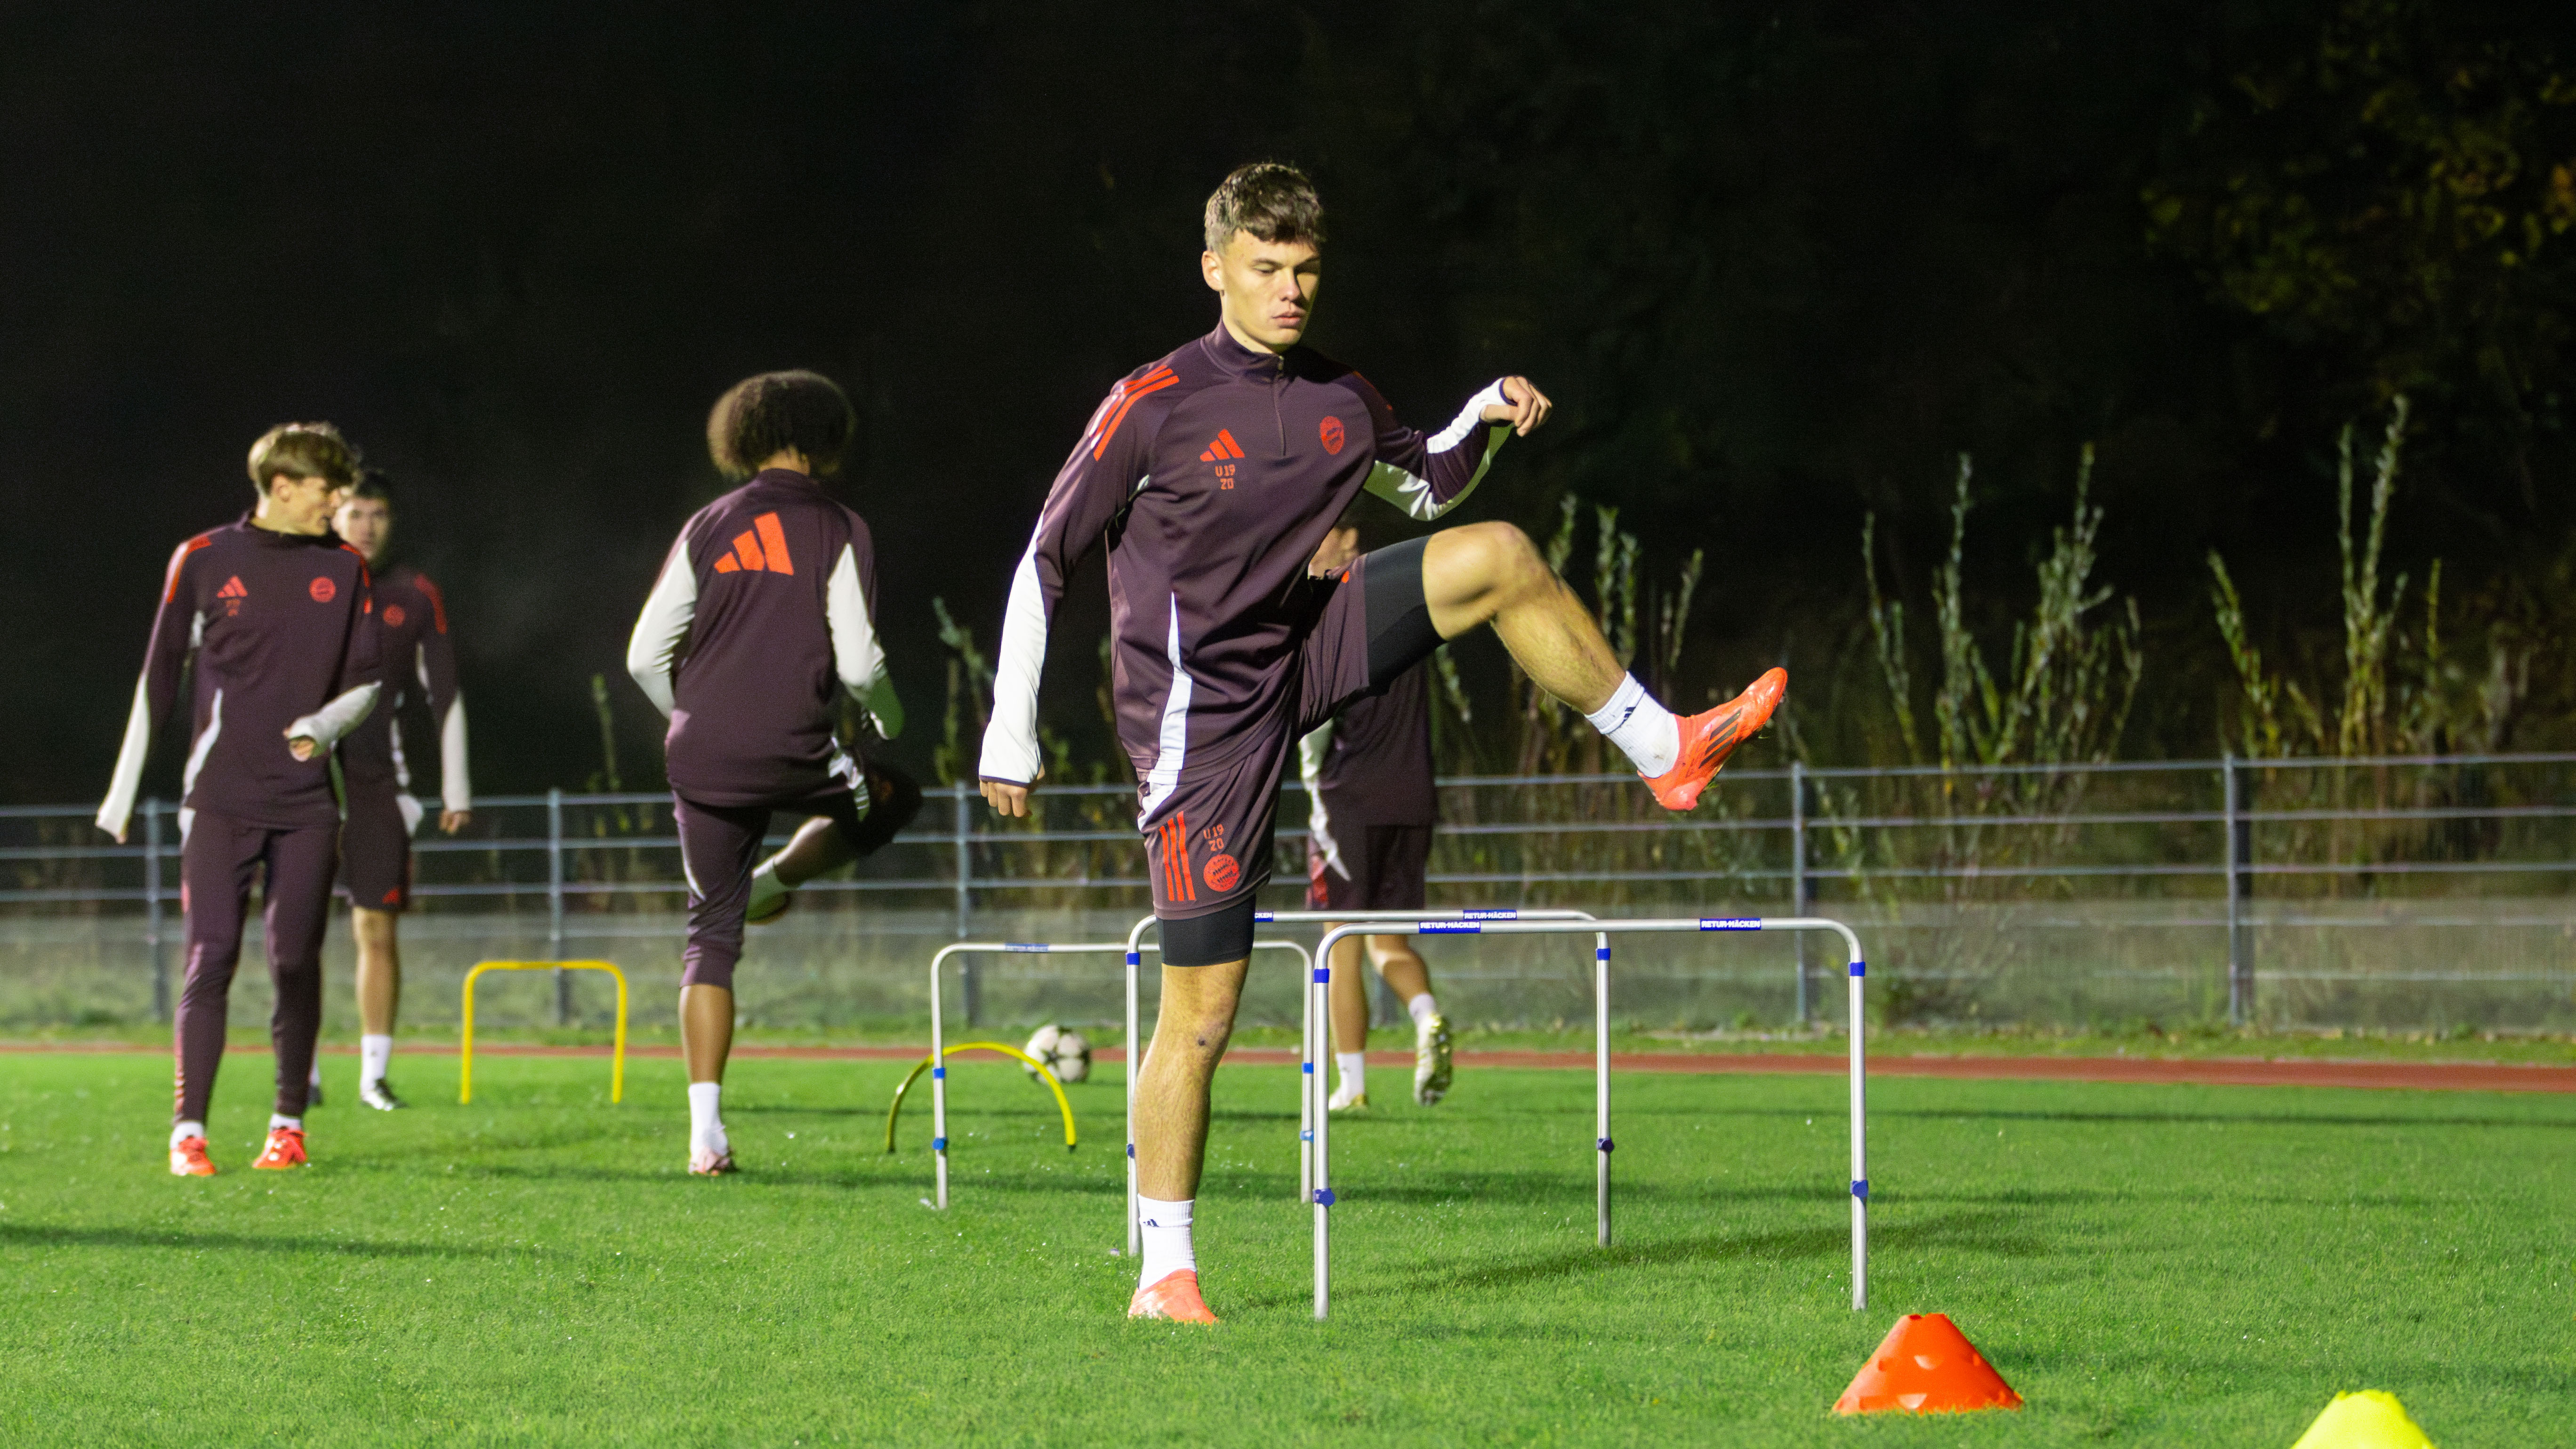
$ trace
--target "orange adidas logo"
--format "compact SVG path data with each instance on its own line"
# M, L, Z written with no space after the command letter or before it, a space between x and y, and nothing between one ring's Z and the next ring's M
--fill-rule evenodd
M217 592L217 597L228 599L241 599L247 597L247 590L238 576L232 576Z
M716 573L731 573L739 571L764 571L792 575L794 571L778 515L771 511L754 519L754 528L734 538L731 553L718 557L714 564Z
M1231 459L1238 460L1246 456L1228 429L1221 429L1217 437L1200 456L1200 461L1213 463Z

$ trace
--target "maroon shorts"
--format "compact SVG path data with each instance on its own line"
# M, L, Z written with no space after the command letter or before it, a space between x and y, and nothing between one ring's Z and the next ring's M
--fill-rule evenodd
M1420 574L1424 540L1416 539L1368 553L1320 589L1311 624L1290 662L1297 680L1286 696L1291 706L1266 724L1256 741L1217 766L1186 771L1164 791L1140 784L1140 825L1144 833L1154 913L1162 922L1165 964L1196 967L1240 959L1249 952L1256 892L1271 879L1277 803L1283 772L1294 741L1332 717L1351 700L1385 685L1429 656L1441 641L1430 622Z
M340 839L340 892L356 907L400 913L408 907L413 882L412 829L393 786L371 786L352 781L347 786L347 806Z
M1429 824L1387 825L1337 821L1330 852L1310 840L1307 909L1356 911L1420 909L1426 905L1428 860L1433 831Z
M863 858L884 846L919 813L922 798L918 784L901 770L872 762L866 766L870 802L863 812L854 789L837 781L819 791L752 806L710 806L675 795L675 815L688 891L688 927L682 984L731 988L741 953L751 879L773 811L831 819L846 842Z

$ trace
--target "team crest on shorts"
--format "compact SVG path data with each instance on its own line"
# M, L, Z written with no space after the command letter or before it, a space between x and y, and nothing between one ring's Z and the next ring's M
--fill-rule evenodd
M1203 869L1203 878L1210 889L1221 893L1233 889L1240 880L1240 866L1230 854L1219 853L1210 858Z

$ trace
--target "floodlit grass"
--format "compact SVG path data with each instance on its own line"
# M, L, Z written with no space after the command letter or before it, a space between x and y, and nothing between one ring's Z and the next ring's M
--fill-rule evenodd
M166 1059L106 1054L0 1056L0 1428L8 1442L1273 1443L2288 1444L2338 1388L2393 1389L2445 1447L2564 1442L2576 1411L2567 1365L2572 1294L2565 1206L2576 1193L2576 1100L2542 1096L1886 1079L1874 1087L1874 1306L1848 1310L1842 1083L1836 1077L1633 1077L1619 1080L1619 1247L1593 1248L1590 1078L1577 1072L1470 1072L1449 1104L1337 1125L1337 1313L1310 1321L1306 1214L1294 1204L1295 1098L1286 1070L1227 1069L1200 1213L1204 1275L1220 1329L1124 1323L1133 1266L1118 1247L1118 1079L1072 1088L1086 1141L1068 1156L1049 1099L1006 1064L960 1063L954 1209L928 1211L927 1099L907 1108L900 1155L881 1153L882 1110L901 1063L756 1060L737 1064L728 1114L745 1176L687 1179L678 1064L632 1062L627 1104L609 1106L603 1060L492 1057L470 1108L453 1104L453 1057L397 1062L418 1109L388 1118L353 1107L352 1062L328 1062L335 1103L312 1118L316 1167L283 1175L245 1171L264 1117L266 1057L231 1057L217 1099L214 1180L165 1176ZM2017 1414L1837 1421L1829 1405L1899 1312L1947 1310L2031 1402Z

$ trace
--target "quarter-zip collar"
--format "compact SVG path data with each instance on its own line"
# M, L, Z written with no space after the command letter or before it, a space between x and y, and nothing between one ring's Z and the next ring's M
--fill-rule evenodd
M754 476L748 483L754 486L800 488L818 493L822 491L819 482L810 475L790 469L779 468L764 470Z
M1221 321L1202 342L1208 356L1230 379L1249 383L1272 384L1297 374L1297 358L1306 350L1302 346L1292 347L1287 354L1276 354L1247 347L1235 338Z
M266 546L282 548L320 547L345 547L344 541L327 524L324 533L312 535L299 534L262 527L256 521L255 511L246 511L237 522L236 527L256 541Z

